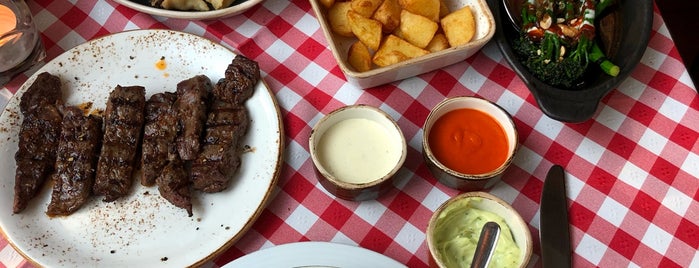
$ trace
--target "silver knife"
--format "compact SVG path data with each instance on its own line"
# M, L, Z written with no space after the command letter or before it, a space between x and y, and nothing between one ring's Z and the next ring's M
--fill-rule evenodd
M541 198L540 207L540 237L542 264L544 268L558 267L571 267L572 263L571 254L572 256L568 216L568 206L566 192L564 169L558 165L554 165L550 169L544 182Z

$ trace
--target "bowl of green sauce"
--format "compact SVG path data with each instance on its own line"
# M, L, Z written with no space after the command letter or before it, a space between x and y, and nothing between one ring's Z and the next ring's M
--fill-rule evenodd
M488 222L496 222L500 227L500 232L495 249L491 258L489 267L527 267L532 254L532 239L528 226L515 209L503 200L486 192L467 192L454 197L448 200L437 209L431 218L427 230L427 242L429 250L430 266L443 268L450 267L470 267L482 228Z

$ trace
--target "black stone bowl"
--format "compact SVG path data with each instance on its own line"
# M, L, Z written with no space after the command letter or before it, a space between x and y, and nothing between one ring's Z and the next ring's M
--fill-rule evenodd
M598 31L597 35L603 49L610 60L620 67L620 73L615 77L605 74L598 70L592 70L587 73L582 84L579 88L571 89L555 87L547 84L533 76L526 67L521 64L516 53L512 48L512 44L519 36L519 32L508 18L504 4L502 0L487 0L496 22L495 41L509 64L531 91L541 110L549 117L559 121L575 123L583 122L593 117L596 112L601 99L624 80L638 64L646 49L652 28L653 18L653 0L616 0L616 5L611 7L602 20L605 27L597 26Z

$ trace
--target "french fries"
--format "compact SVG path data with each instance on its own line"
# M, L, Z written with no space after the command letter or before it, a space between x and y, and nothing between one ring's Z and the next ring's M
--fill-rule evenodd
M444 0L318 0L327 9L327 19L332 31L338 35L357 39L349 47L347 54L347 60L350 66L357 71L362 72L370 70L375 67L384 67L431 53L466 44L473 40L477 30L476 19L471 8L467 6L451 12Z

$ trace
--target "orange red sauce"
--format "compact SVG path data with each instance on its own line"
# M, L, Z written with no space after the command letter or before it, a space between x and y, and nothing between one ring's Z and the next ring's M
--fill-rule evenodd
M451 169L464 174L481 174L490 172L498 168L506 161L509 147L506 134L502 126L491 116L478 110L465 108L451 111L438 118L431 128L428 139L430 149L439 162Z

